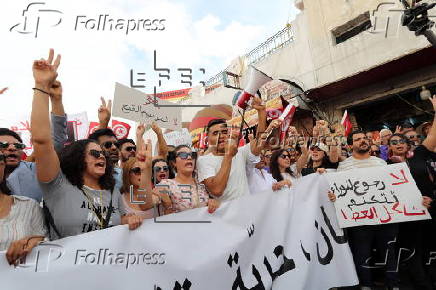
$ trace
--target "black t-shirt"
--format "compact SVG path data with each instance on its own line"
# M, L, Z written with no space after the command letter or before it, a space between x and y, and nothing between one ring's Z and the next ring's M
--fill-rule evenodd
M302 176L305 176L316 172L317 168L333 169L337 169L339 164L339 162L336 162L334 163L327 159L328 160L324 160L320 167L315 168L311 167L312 168L303 168L301 172Z
M424 145L419 145L414 151L414 155L407 160L411 173L416 182L416 183L423 196L428 196L434 199L436 196L436 153L429 151Z

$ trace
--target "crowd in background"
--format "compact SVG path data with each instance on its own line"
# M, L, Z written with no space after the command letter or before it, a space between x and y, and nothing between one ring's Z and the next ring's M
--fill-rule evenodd
M136 141L129 139L118 139L108 125L111 116L110 103L103 100L98 112L100 127L86 139L66 145L66 117L62 101L62 85L57 72L61 59L50 49L49 58L33 62L34 89L31 118L31 132L34 152L26 160L22 160L25 146L17 133L6 128L0 128L0 250L7 250L7 259L11 265L18 264L39 242L72 236L126 223L131 231L137 229L145 219L206 206L211 214L219 208L221 203L252 193L296 187L303 176L334 171L341 171L406 162L423 197L423 203L434 216L436 185L436 124L433 119L423 125L419 134L411 125L399 124L394 131L385 128L377 132L354 131L347 136L336 136L330 131L328 122L321 120L316 121L311 137L300 134L295 127L290 126L283 140L275 142L272 137L282 124L280 119L268 120L265 107L259 97L254 98L251 105L258 112L258 125L248 144L238 147L241 129L230 125L223 119L212 119L206 127L208 148L194 152L191 145L167 146L162 130L154 122L151 127L157 137L158 155L153 157L151 141L143 138L147 125L139 124L136 130ZM416 289L434 289L436 282L436 268L425 266L425 260L436 239L434 221L430 220L397 224L352 227L346 231L362 289L372 289L380 280L389 289L397 289L404 278ZM382 278L373 269L362 267L373 252L373 247L381 257L387 256ZM399 246L414 250L415 254L401 265L401 271L397 271ZM436 96L429 99L436 111ZM336 199L335 195L326 192L333 203Z

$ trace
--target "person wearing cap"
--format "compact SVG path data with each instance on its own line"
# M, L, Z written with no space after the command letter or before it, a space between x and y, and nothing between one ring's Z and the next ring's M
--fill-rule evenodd
M306 150L306 157L302 160L307 160L305 167L301 169L302 176L304 176L317 172L318 169L337 169L339 162L339 154L337 146L330 146L330 148L322 142L320 142L313 145L308 148L311 150Z

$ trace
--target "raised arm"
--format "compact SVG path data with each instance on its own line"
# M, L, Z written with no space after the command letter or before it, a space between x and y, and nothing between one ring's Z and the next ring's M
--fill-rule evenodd
M52 107L51 118L52 132L52 136L55 150L59 153L63 148L67 140L67 118L65 113L63 104L62 99L62 85L59 80L54 81L50 90L50 100Z
M209 192L213 195L218 197L222 195L227 185L230 173L233 158L236 154L238 150L237 143L236 145L236 140L229 138L229 142L226 146L226 150L219 170L215 176L207 178L203 182Z
M50 49L49 58L45 60L34 61L33 68L33 74L35 82L35 86L32 106L31 121L31 131L34 150L35 161L37 166L37 177L40 182L48 182L54 179L60 171L59 159L54 149L53 142L51 136L51 129L49 117L49 92L57 76L57 72L60 62L60 54L53 63L54 53L53 49Z
M154 121L151 126L152 130L154 131L157 136L158 144L158 152L159 158L166 159L168 154L167 144L163 135L163 134L161 129Z
M101 101L102 103L98 110L99 126L98 130L99 129L103 129L108 128L108 126L111 116L112 101L110 99L106 104L106 100L102 97L101 96Z
M430 129L428 134L426 138L423 142L422 144L430 151L432 151L434 152L436 148L436 95L434 95L434 96L430 98L431 103L432 103L435 114L433 121L432 127Z
M265 132L266 128L266 124L267 118L266 109L265 105L262 104L262 100L258 97L255 97L253 100L252 107L257 110L258 116L258 123L257 132L261 133ZM253 155L258 156L263 148L265 144L258 144L260 140L259 136L261 135L257 133L257 138L255 138L254 142L250 142L250 148Z
M296 162L297 174L300 174L303 168L305 168L308 162L309 154L308 145L309 141L309 137L305 142L304 144L300 144L301 151L302 153L301 155Z
M139 162L139 166L141 170L141 174L140 189L145 191L145 203L138 206L144 211L149 209L154 206L153 201L153 192L151 180L152 176L152 147L151 140L147 140L147 144L142 141L137 140L137 144L138 150L136 155Z

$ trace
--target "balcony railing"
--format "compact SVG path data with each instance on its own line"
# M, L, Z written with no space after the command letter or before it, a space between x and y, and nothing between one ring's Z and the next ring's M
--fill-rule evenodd
M277 33L255 48L245 55L246 60L248 65L256 63L280 49L292 42L294 40L294 36L292 32L291 26L286 26L285 28ZM228 68L220 72L206 81L204 86L209 86L223 81L223 75Z

